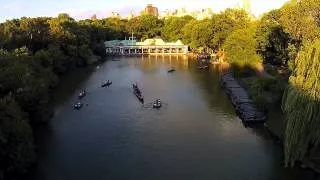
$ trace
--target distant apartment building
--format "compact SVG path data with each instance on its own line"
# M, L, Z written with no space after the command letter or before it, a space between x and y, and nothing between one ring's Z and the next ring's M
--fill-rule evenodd
M157 17L161 18L176 17L191 16L197 20L201 20L212 17L214 13L212 9L211 8L207 8L198 10L189 11L185 8L181 8L173 10L165 9L167 10L162 11L160 15L159 16L159 11L157 7L156 7L151 4L147 4L147 6L141 11L140 15L144 15L144 14L157 16ZM237 5L236 3L233 8L242 9L251 14L251 0L238 0L238 1ZM112 12L112 15L109 17L118 18L122 18L118 12ZM128 16L123 17L124 19L128 19L129 20L135 17L135 16L132 12L127 15Z
M159 16L158 8L153 6L152 4L148 4L146 8L141 12L141 16L143 14L150 15Z
M90 19L92 20L96 20L97 18L96 14L93 15L93 17L92 15Z
M207 18L211 18L214 13L213 12L211 8L208 8L195 11L189 11L184 8L181 8L171 11L168 10L164 11L162 15L160 16L163 18L172 17L181 17L186 16L188 15L193 17L198 20L202 20Z

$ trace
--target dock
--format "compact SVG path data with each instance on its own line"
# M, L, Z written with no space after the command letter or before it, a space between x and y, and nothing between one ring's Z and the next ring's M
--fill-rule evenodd
M226 73L222 76L221 80L221 84L223 88L225 88L226 93L230 99L234 107L237 114L242 120L243 122L248 123L260 123L265 122L267 118L266 114L258 109L253 103L246 91L242 88L238 82L233 76L231 73Z

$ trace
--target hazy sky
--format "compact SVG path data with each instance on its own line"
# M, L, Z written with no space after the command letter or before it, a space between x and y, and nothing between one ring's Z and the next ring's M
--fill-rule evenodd
M159 8L160 12L166 9L173 9L183 7L189 10L204 8L211 8L215 11L218 12L228 7L233 7L242 0L0 0L0 21L3 21L7 19L18 18L24 16L30 17L43 16L55 16L59 13L64 12L68 13L73 17L77 19L82 18L87 18L96 13L98 17L105 17L111 14L112 10L118 12L122 15L126 15L130 12L138 13L149 3L150 3ZM251 0L252 7L252 11L256 16L272 9L281 7L287 0Z

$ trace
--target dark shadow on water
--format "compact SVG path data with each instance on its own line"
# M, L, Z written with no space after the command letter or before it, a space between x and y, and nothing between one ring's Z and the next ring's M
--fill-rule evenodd
M245 128L250 132L253 134L254 134L258 137L264 140L275 140L269 132L263 123L255 124L253 124L243 123L244 128Z
M74 94L75 91L80 91L78 90L83 89L83 86L84 82L88 80L90 76L90 74L94 73L96 66L90 66L92 67L74 69L74 71L70 72L62 77L60 82L57 88L54 89L53 94L53 100L55 104L55 106L57 106L66 101L66 99L60 97L69 97Z
M65 82L57 94L61 99L57 106L61 111L59 115L55 117L55 122L51 122L49 127L40 129L38 143L42 145L39 156L40 162L34 172L34 178L29 180L55 180L56 177L82 180L90 178L95 179L217 179L254 179L298 179L302 176L309 177L298 169L290 175L291 171L281 168L281 147L270 138L264 127L248 128L242 127L240 120L236 117L233 107L219 84L220 69L212 66L207 70L198 70L198 64L193 61L178 57L143 57L122 58L119 62L108 61L98 69L94 68L72 76ZM77 99L75 92L84 87L88 87L88 94L84 101L90 105L76 112L67 104ZM132 92L132 83L137 81L145 97L146 102L142 105ZM110 89L99 88L100 82L100 70L102 78L111 78L114 83ZM152 105L155 98L160 98L163 103L161 109L154 109ZM170 67L175 67L176 72L171 74L166 73Z
M218 66L214 66L210 65L209 70L199 70L198 67L197 63L192 62L194 63L190 63L189 70L192 75L193 78L195 83L198 84L203 91L204 98L203 99L208 102L210 108L218 108L228 113L235 114L234 109L228 99L226 102L227 96L225 93L221 88L220 83L220 78L222 74Z

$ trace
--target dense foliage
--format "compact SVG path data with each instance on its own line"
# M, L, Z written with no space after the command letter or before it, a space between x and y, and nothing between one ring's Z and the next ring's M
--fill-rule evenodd
M142 16L136 17L128 21L127 26L128 29L127 30L129 34L131 33L135 33L135 35L138 40L143 40L152 37L160 37L161 35L161 29L163 25L163 21L159 20L156 16L150 15L144 15Z
M22 173L26 171L30 163L34 162L35 158L34 147L31 127L30 126L24 114L21 110L19 106L12 97L8 96L0 99L0 115L1 119L0 124L0 179L5 178L7 174L19 172Z
M257 43L257 49L258 53L262 56L265 61L271 64L276 65L286 65L290 58L290 49L288 48L291 44L290 43L290 38L289 34L285 32L283 28L279 22L280 14L280 10L274 10L264 15L258 23L256 34Z
M7 177L16 172L23 172L34 159L34 143L32 132L29 128L35 123L46 122L52 115L51 90L59 83L59 78L73 67L78 66L84 66L91 63L94 55L102 57L106 57L104 45L104 40L123 39L133 34L139 40L150 38L161 37L172 42L180 39L185 43L189 44L192 50L214 50L220 48L229 35L236 29L243 28L250 23L249 15L244 10L229 9L208 19L200 21L196 20L190 16L161 19L151 15L144 15L127 20L116 18L99 19L95 18L83 20L77 22L67 14L60 14L54 18L49 17L29 18L25 17L18 19L9 20L0 24L0 99L2 104L9 104L0 115L1 128L5 130L0 132L2 145L7 147L2 149L1 158L7 160L1 161L0 172L1 178ZM24 137L20 139L21 133L25 133ZM8 114L15 111L15 116ZM12 122L7 124L11 116ZM17 157L9 154L14 152ZM9 135L14 138L8 139ZM12 111L8 111L9 106ZM15 138L20 138L17 142Z
M24 18L11 20L4 23L0 24L0 128L0 179L7 178L18 173L24 173L30 165L35 159L34 139L31 127L33 123L46 122L52 116L51 89L57 85L60 76L67 72L71 67L89 64L94 54L101 57L105 57L104 41L108 35L108 29L97 26L91 21L77 22L66 14L61 14L56 18Z
M183 17L170 17L165 20L164 21L164 25L162 31L162 36L164 40L171 41L175 41L183 38L183 30L182 32L183 27L187 24L192 20L194 20L194 18L190 16L185 16Z
M283 98L283 104L282 106L283 110L287 115L287 125L285 135L285 159L287 163L294 164L295 160L301 160L306 155L308 148L319 144L320 140L320 133L319 129L320 121L320 59L320 39L313 43L306 43L304 48L298 55L296 61L296 67L290 79L290 85L287 89Z
M283 109L287 116L287 125L285 139L285 157L286 163L293 163L303 157L310 146L317 145L319 134L317 127L319 118L319 68L320 4L320 0L291 0L281 8L267 13L257 20L243 10L235 9L227 9L204 20L197 20L190 16L178 17L172 17L161 19L151 15L144 15L127 20L117 18L91 19L76 21L66 14L60 14L56 17L23 18L10 20L0 24L0 147L0 179L7 177L16 172L24 172L34 159L34 141L31 129L32 124L47 121L52 114L51 103L51 90L59 83L59 78L73 67L91 64L94 56L106 57L104 43L104 40L125 39L133 34L138 40L160 37L168 41L175 41L179 39L190 46L192 52L217 52L219 58L238 67L253 67L257 64L271 64L277 67L288 68L293 72L283 100ZM274 88L276 93L281 94L284 85L279 88L283 83L274 77L261 77L252 81L249 86L257 96L257 100L261 99L261 93Z
M255 33L256 29L254 25L252 25L242 29L242 28L234 31L228 36L225 42L223 47L224 47L226 55L226 61L232 64L236 64L236 65L241 67L248 66L252 65L253 68L255 63L256 64L262 62L262 58L257 54L256 50L257 42L255 38Z

